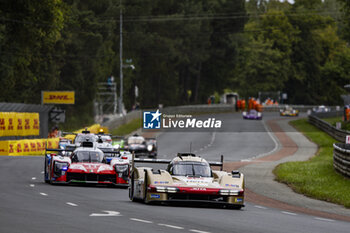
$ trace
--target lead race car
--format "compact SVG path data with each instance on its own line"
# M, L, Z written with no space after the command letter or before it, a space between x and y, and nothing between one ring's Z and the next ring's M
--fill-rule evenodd
M179 153L173 160L155 159L132 159L133 168L130 180L129 193L129 197L132 201L141 200L147 203L184 202L214 204L218 204L222 206L239 209L244 206L244 175L238 171L233 171L229 173L222 170L223 162L223 156L220 162L209 162L202 158L196 156L190 153ZM155 171L151 168L147 167L133 167L136 162L149 163L164 163L168 165L166 170L159 170ZM212 170L210 166L221 166L221 171Z
M108 184L127 187L129 182L130 166L128 159L118 158L113 158L108 165L103 151L96 147L93 142L86 141L88 142L82 142L81 147L72 150L68 149L47 149L45 155L45 161L44 178L46 183L54 184L57 183L63 184L76 183ZM48 152L56 152L54 153L46 153Z

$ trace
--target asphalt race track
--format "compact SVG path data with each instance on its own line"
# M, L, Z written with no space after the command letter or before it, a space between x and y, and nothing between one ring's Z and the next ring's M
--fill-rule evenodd
M241 210L235 210L197 206L172 206L150 205L129 201L127 189L87 186L65 186L45 184L43 180L43 171L44 161L43 157L14 157L0 156L0 233L23 232L85 232L175 232L179 233L184 232L204 233L209 232L263 232L276 233L287 232L293 233L297 232L322 233L349 232L350 223L290 212L252 204L246 202L246 207ZM195 132L189 132L161 133L158 138L159 152L159 158L171 158L178 152L188 152L191 144L192 151L210 160L218 160L222 153L225 157L225 161L238 161L258 156L276 149L275 143L265 129L263 121L244 121L239 114L221 114L227 125L227 132L209 132L205 133ZM279 113L266 113L263 120L277 118Z

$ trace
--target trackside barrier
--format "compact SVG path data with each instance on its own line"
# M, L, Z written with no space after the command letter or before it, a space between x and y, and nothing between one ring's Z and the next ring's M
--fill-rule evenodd
M350 146L349 144L339 143L334 143L333 146L333 165L336 171L345 176L349 178L350 178Z
M39 135L39 130L40 126L39 119L39 113L14 112L0 112L0 137L13 136L32 136Z
M52 138L48 139L32 139L16 140L4 141L0 141L0 155L20 156L31 155L44 155L45 153L45 149L48 148L54 149L58 148L59 144L59 138Z
M309 122L315 126L328 134L332 137L339 141L344 143L346 138L346 135L350 135L350 132L345 130L338 129L333 126L327 122L321 119L320 116L322 117L325 115L321 113L322 114L315 114L309 115L308 120ZM332 117L338 115L339 117L340 112L333 112L333 116L332 114L328 113L327 117Z

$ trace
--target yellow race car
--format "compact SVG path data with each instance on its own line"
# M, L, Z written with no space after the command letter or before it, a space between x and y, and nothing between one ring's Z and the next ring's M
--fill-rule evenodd
M293 109L292 107L288 106L284 107L286 108L280 110L280 116L298 116L299 114L299 110Z
M157 159L133 159L132 165L138 162L147 163L164 163L168 164L167 169L154 171L151 167L133 167L129 189L129 197L132 201L141 200L146 203L183 202L198 203L217 204L224 207L230 207L236 209L244 208L244 175L238 171L227 172L222 170L223 162L223 157L221 157L221 162L209 162L202 158L196 156L190 153L178 153L177 157L171 160ZM221 166L221 171L212 170L211 166Z

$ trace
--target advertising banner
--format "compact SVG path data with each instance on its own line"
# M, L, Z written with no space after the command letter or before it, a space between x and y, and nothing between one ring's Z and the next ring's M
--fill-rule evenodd
M75 102L75 92L73 91L42 91L42 104L74 104Z
M32 136L39 135L40 131L39 113L28 113L8 112L0 112L0 137L11 136Z

